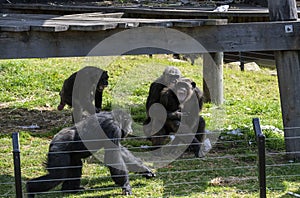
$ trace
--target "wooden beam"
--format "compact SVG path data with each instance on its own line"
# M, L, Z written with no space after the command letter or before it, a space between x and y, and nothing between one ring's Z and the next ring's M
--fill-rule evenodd
M203 87L205 102L211 102L217 105L219 105L223 104L224 100L223 91L223 52L219 52L215 53L208 53L203 55Z
M299 85L300 81L300 52L298 47L298 50L292 51L278 51L274 53L278 75L281 102L282 114L284 129L285 140L287 155L288 158L293 160L296 159L300 160L300 89ZM296 4L295 0L281 0L279 1L269 1L270 19L273 21L294 21L298 20ZM289 26L284 29L289 34L294 34L295 32L294 26Z
M2 29L0 24L0 58L5 59L10 58L59 57L86 56L97 44L108 38L113 43L124 46L134 45L134 43L147 42L149 46L157 44L170 48L178 53L195 53L218 52L254 51L295 50L300 49L300 23L296 21L279 21L281 22L264 23L250 23L219 25L210 25L191 27L180 27L173 26L172 28L158 27L148 27L147 31L144 31L140 28L125 29L131 33L125 39L121 37L113 37L114 41L111 40L113 35L121 32L125 30L117 26L115 29L103 31L102 30L94 31L89 31L88 26L85 31L73 31L67 30L63 32L61 27L58 32L47 32L30 30L20 23L21 29L17 29L21 32L9 32L9 28L17 27L13 24L6 27L8 29ZM199 43L186 46L192 42L184 40L180 41L173 38L171 34L166 34L170 29L178 31ZM119 55L114 45L110 44L98 55ZM147 52L154 54L162 52L153 48ZM294 27L292 32L286 31L287 27ZM139 54L138 50L134 50L135 54ZM204 47L199 48L199 44ZM81 28L85 28L82 24Z

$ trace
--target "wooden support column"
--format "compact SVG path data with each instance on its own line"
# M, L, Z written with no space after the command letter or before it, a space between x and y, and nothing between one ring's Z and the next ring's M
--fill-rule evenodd
M300 51L275 51L274 55L275 55L276 64L278 75L278 79L280 92L282 115L283 120L286 149L288 159L295 160L300 159ZM296 4L295 0L274 0L268 2L270 21L294 21L298 19ZM282 29L287 37L294 34L299 34L299 30L297 30L291 25L287 22L283 29Z
M223 98L223 52L219 52L215 53L203 54L203 89L205 98L205 102L211 102L217 105L219 105L223 104L224 99Z

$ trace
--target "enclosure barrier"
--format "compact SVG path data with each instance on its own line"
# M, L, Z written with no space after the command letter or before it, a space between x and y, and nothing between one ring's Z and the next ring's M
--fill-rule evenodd
M260 125L260 123L259 118L254 118L253 121L253 125L256 137L256 139L258 147L258 159L259 177L260 196L260 198L266 198L266 166L265 147L265 136L262 132Z
M14 170L15 183L16 197L18 198L22 198L22 189L21 172L20 155L19 137L19 133L15 132L13 133L12 134L13 152Z
M221 171L240 170L252 170L251 172L257 170L257 160L255 160L253 164L226 167L228 166L221 166L222 162L215 167L205 166L199 166L202 168L191 168L190 166L185 169L182 167L177 169L173 168L165 172L163 171L158 171L156 176L163 178L167 178L168 176L184 174L190 174L193 176L198 175L202 175L201 178L203 182L211 181L215 181L214 185L218 185L218 178L220 182L233 182L237 178L233 176L241 175L233 172L229 175L222 177L220 173ZM265 126L261 126L258 118L252 119L258 150L259 185L256 181L258 176L246 176L237 181L247 180L256 182L258 185L254 188L252 190L258 191L259 188L260 197L266 197L266 168L270 169L278 167L296 166L300 165L298 163L288 164L266 164L266 157L270 157L281 153L265 153L265 140L269 141L262 132ZM12 136L14 163L16 197L22 197L20 158L19 133L13 133ZM197 164L204 163L205 161L212 162L220 161L230 159L250 158L254 159L257 155L257 153L251 153L254 155L247 154L223 155L210 155L205 158L205 160L197 160ZM199 185L200 182L198 177L188 181L180 179L177 180L171 177L168 184L167 182L163 187L171 188L174 186L194 185ZM243 143L245 140L219 140L216 146L220 146L222 148L224 144L236 144ZM176 163L182 162L183 163L190 164L195 163L193 158L187 156L176 160ZM109 190L119 187L111 186L106 186L99 188L99 187L87 189L85 191L98 191ZM294 177L300 175L273 175L268 172L268 179L277 179L281 177ZM52 191L39 193L41 194L48 195L56 193L61 193L61 191ZM172 190L165 196L172 195L182 195L181 192L173 192ZM85 177L92 180L99 176L86 175ZM101 179L110 180L110 176L103 176L102 174ZM145 137L130 137L127 139L140 139ZM217 176L210 177L208 173L212 173ZM22 169L22 172L26 173L26 169ZM137 173L130 176L139 176ZM141 147L133 147L133 149L137 149ZM34 155L38 154L30 152L30 154ZM208 192L202 191L202 195ZM191 192L186 192L187 196ZM25 197L24 189L23 185L23 192ZM287 193L291 195L292 191ZM241 171L245 174L245 171ZM35 167L30 167L31 169Z

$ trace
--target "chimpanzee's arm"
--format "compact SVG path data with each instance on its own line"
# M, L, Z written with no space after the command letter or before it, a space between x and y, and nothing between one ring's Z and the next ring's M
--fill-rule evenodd
M165 86L159 83L153 82L155 83L152 83L150 87L149 92L146 103L146 108L147 114L152 104L157 103L161 102L160 101L160 98L161 92Z
M199 106L199 110L201 111L203 107L204 100L204 96L202 91L197 87L195 87L194 90L195 93L198 101Z
M161 93L160 102L165 108L167 112L167 119L172 120L176 120L180 121L181 117L181 114L179 106L179 102L176 95L175 94L171 89L165 88Z
M117 147L111 148L106 148L105 151L105 155L104 159L105 163L109 169L111 174L111 177L115 183L121 187L122 187L123 194L127 195L131 195L132 193L131 187L129 182L128 171L125 163L122 157L120 148L116 146Z
M128 149L122 146L121 147L121 152L123 160L124 160L129 171L142 174L142 175L148 179L148 178L155 177L155 175L148 167L144 165L142 161L134 156Z

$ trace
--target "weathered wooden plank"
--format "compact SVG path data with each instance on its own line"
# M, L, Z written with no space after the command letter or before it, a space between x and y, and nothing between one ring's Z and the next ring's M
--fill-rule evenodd
M164 22L164 23L168 22L171 23L169 22L177 23L175 22L182 23L199 23L201 26L202 24L209 25L216 25L227 24L227 19L151 19L131 18L112 18L108 17L98 18L89 18L85 17L79 18L66 18L56 17L58 18L53 18L46 21L62 21L67 23L69 21L80 21L84 22L87 21L91 22L95 21L100 22L98 21L105 22L131 22L150 23L160 23Z
M30 26L24 25L17 25L13 24L9 25L11 24L4 25L0 24L0 31L5 32L21 32L28 31L30 30Z
M71 30L82 31L97 31L116 28L118 24L113 22L89 21L74 20L70 20L66 19L65 21L57 20L41 20L37 19L33 20L20 19L16 20L1 20L0 18L0 26L5 27L11 27L12 25L16 28L13 29L9 28L11 29L6 28L6 31L19 31L20 27L22 27L27 26L31 28L27 29L22 28L23 31L27 30L38 31L48 31L54 32Z
M14 20L17 19L25 20L34 19L39 19L44 20L57 17L60 17L61 15L42 14L20 14L12 13L14 14L10 13L0 13L0 19Z
M154 21L142 22L143 21L139 22L139 27L172 27L173 25L174 24L170 21Z
M185 19L140 19L124 18L118 19L108 18L104 18L100 20L102 21L109 22L117 22L120 24L119 27L128 27L128 28L141 26L140 27L148 26L165 27L194 27L206 25L222 25L227 24L227 19L212 19L214 20L206 19L189 19L191 20Z
M287 0L283 1L276 1L272 2L268 5L269 9L269 16L271 21L282 21L297 20L298 18L296 2L295 0Z
M257 51L280 50L295 49L299 49L299 45L297 40L299 36L299 32L300 24L297 22L290 21L288 22L283 22L269 23L265 22L259 23L252 23L232 24L216 26L204 26L201 29L201 34L199 30L199 35L197 35L192 32L191 35L201 42L209 52L224 51L224 52L237 51ZM285 29L287 27L293 27L294 31L292 32L286 32ZM205 37L205 39L201 38Z
M52 32L56 32L67 31L69 28L69 26L67 25L49 24L44 24L40 25L30 25L30 29L33 31L39 31Z
M123 12L109 13L96 12L92 13L88 13L78 14L66 15L55 17L55 19L71 19L88 20L96 20L104 18L121 18L124 14Z
M11 21L1 20L0 18L0 31L16 32L29 31L30 31L30 25L27 24L20 20L18 21Z
M200 21L186 21L182 20L184 21L176 21L172 22L173 26L176 27L195 27L205 25L206 22L202 21L204 20Z
M275 57L276 65L277 69L280 93L283 123L284 127L284 132L287 155L288 158L294 160L300 160L300 89L299 85L300 81L300 53L299 48L294 51L278 51L274 53ZM296 4L295 0L286 0L284 1L269 1L270 19L273 21L278 21L297 20L298 18ZM285 27L285 31L291 34L299 34L297 30L292 26Z
M82 21L78 20L60 21L51 20L47 20L41 24L33 24L30 26L35 27L40 27L41 29L41 30L45 27L49 27L54 26L52 27L61 26L65 26L69 28L69 30L78 31L100 31L109 29L113 29L117 27L119 25L116 23L112 22L90 21Z
M148 28L146 32L141 28L126 29L132 33L125 38L115 38L112 42L119 46L110 45L106 46L106 50L99 55L119 55L115 48L120 48L120 46L130 46L136 43L147 43L151 46L158 44L171 48L174 52L183 53L229 52L248 51L263 51L286 50L295 50L300 49L300 23L296 21L290 21L286 22L258 23L233 24L214 26L204 26L185 28L170 28L188 36L195 40L187 46L184 44L185 40L179 40L171 35L165 33L170 29L157 27L153 28ZM0 58L38 57L71 56L85 56L95 46L104 39L109 38L115 34L125 30L121 28L107 31L86 32L68 31L55 33L39 32L29 31L31 32L11 32L8 40L3 32L0 32ZM284 31L286 26L292 26L294 30L292 33ZM64 52L65 49L76 49L80 46L79 52L70 51ZM48 46L41 53L38 46ZM148 51L153 54L158 53L154 48ZM27 51L28 45L31 45L32 51ZM11 48L17 49L8 52L4 49L10 49ZM204 47L199 49L199 44ZM197 42L197 45L192 44Z
M118 27L121 28L127 29L128 28L134 28L139 26L139 22L118 22Z
M109 23L102 22L98 23L69 23L69 26L70 30L77 31L99 31L104 30L113 29L117 28L118 24L119 23Z
M40 20L36 19L37 20L26 20L22 19L14 20L9 20L3 19L5 20L0 19L0 26L2 31L11 31L15 32L26 31L42 31L55 32L64 31L68 30L69 26L64 24L58 24L54 23L50 24L45 23L44 20Z
M25 21L34 20L72 20L89 21L93 21L100 20L104 18L120 18L125 13L119 13L121 12L115 13L109 13L105 14L97 12L95 13L73 14L73 15L59 15L39 14L18 14L4 13L0 13L0 20L21 20Z

